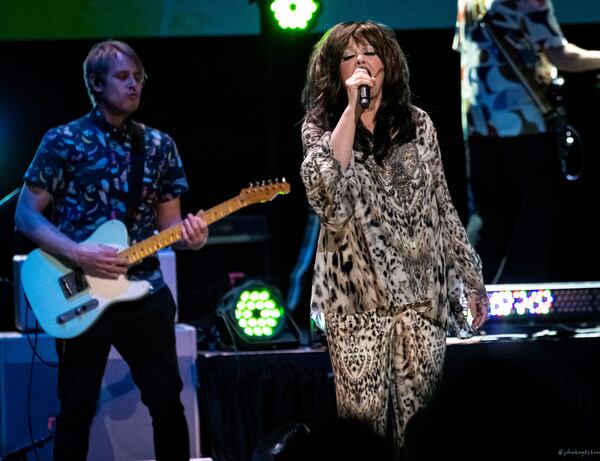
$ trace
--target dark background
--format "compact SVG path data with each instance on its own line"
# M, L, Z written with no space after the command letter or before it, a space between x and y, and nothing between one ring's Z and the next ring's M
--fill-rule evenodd
M264 36L126 39L141 56L149 76L136 119L173 135L181 154L192 191L182 198L184 212L209 208L235 195L251 181L284 177L290 182L292 192L267 204L255 205L239 212L241 216L259 215L266 218L269 240L264 248L231 245L222 255L215 246L210 251L181 255L178 266L183 316L200 316L212 312L214 299L227 285L226 272L239 270L264 276L287 294L290 275L298 258L308 211L299 172L302 156L299 130L303 113L300 100L309 53L320 35ZM82 78L82 62L95 40L0 42L0 199L21 185L21 179L45 130L84 115L90 108ZM567 76L568 109L571 119L584 138L588 156L583 179L575 184L564 184L561 220L556 223L561 239L556 242L557 280L600 280L598 234L595 224L599 209L600 169L598 131L599 89L595 73ZM396 35L409 61L414 102L428 112L437 127L449 188L462 220L466 221L465 161L460 122L459 55L451 50L453 29L398 31ZM9 201L0 211L0 276L12 279L11 258L15 250L12 233L14 208ZM600 48L597 24L563 26L563 31L570 41L587 48ZM310 271L305 277L302 301L295 316L302 322L307 319ZM185 296L215 277L221 281L214 286L213 298ZM12 328L6 313L12 295L3 283L2 329Z

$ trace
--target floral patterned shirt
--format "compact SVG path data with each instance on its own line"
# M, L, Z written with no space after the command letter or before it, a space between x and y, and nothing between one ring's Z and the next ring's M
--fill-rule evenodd
M543 115L494 42L482 26L480 18L486 11L495 27L517 51L523 63L533 71L544 62L539 55L543 49L562 47L566 41L553 13L552 3L548 0L459 0L457 20L453 48L461 53L461 80L463 127L468 134L505 137L542 133L546 131L546 124Z
M174 142L167 134L143 125L145 159L141 191L142 197L136 210L128 209L126 204L131 164L133 133L131 120L127 121L123 130L116 129L104 119L99 109L95 108L89 114L68 124L51 129L45 135L24 177L25 183L46 189L53 197L54 207L52 220L59 230L77 242L85 241L100 225L114 218L123 221L127 226L131 243L136 243L153 235L157 227L154 208L157 203L169 201L189 190L181 160ZM134 279L148 279L156 290L165 285L154 255L154 259L132 267L128 275Z
M483 297L487 296L481 273L480 259L470 244L450 197L445 178L435 129L428 115L422 110L414 108L418 136L412 141L395 147L380 166L355 145L350 166L344 172L333 155L330 141L331 133L306 122L301 129L305 156L300 170L309 203L321 220L321 227L314 270L311 303L313 317L322 327L322 316L330 311L340 314L350 314L379 309L413 309L436 324L459 333L470 332L463 313L462 296L476 293Z

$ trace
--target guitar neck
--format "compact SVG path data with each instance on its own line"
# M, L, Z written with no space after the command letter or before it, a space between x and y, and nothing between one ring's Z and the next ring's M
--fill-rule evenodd
M126 257L131 265L180 240L182 236L181 231L182 225L178 224L129 247L118 254ZM237 211L248 204L239 195L203 212L204 214L204 221L209 225Z

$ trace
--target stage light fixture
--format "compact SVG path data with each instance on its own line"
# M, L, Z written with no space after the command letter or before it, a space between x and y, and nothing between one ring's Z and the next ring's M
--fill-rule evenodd
M238 349L257 349L296 346L298 338L289 327L290 322L294 323L287 315L283 297L277 287L259 280L252 280L232 289L222 297L217 308L217 315L222 318L227 333L222 335L222 339Z
M483 329L489 332L506 332L543 327L554 324L571 325L593 322L598 322L600 318L600 281L581 282L534 283L516 284L487 285L486 288L490 302L490 316Z
M278 25L281 29L300 30L306 30L311 22L315 19L320 9L320 2L313 0L272 0L268 3L269 8L275 19Z

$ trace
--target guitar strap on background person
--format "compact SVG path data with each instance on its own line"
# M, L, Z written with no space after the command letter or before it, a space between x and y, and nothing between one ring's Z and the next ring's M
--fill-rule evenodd
M488 10L480 19L484 31L500 50L516 76L522 83L544 117L548 126L556 135L557 149L564 177L571 182L580 178L583 170L583 146L580 135L575 128L568 124L566 117L566 109L562 101L562 96L557 94L564 83L563 79L553 79L550 87L554 93L554 103L547 95L548 90L537 81L533 73L523 62L519 54L492 22L489 12ZM571 152L577 141L579 149L579 158L575 159Z

